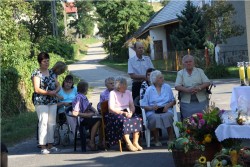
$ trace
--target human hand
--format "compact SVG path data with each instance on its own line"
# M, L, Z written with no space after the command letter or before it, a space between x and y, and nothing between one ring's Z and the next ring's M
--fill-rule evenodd
M72 114L74 116L78 116L79 115L79 111L73 111Z
M56 91L52 90L54 91L47 90L49 91L47 91L49 96L56 96L57 95Z
M128 113L127 113L126 117L129 118L131 118L133 114L132 113L132 112Z

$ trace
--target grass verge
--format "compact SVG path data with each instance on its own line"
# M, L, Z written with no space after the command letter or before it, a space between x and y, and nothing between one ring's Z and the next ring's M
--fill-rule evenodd
M36 134L36 130L37 124L38 121L36 112L26 112L18 115L13 116L8 118L1 119L1 141L8 145L8 147L13 145L25 139L32 137L34 137L34 134Z

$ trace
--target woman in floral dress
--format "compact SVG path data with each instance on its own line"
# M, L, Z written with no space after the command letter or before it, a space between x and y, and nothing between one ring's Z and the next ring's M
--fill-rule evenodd
M119 77L115 79L114 88L114 90L110 92L109 105L109 112L107 120L107 137L110 144L111 145L113 145L117 143L120 139L124 138L126 144L129 151L140 151L144 149L139 145L138 141L139 139L139 134L142 129L141 119L135 115L134 116L135 109L134 105L131 91L127 90L127 82L125 78ZM130 136L131 132L133 135L133 141L130 140Z

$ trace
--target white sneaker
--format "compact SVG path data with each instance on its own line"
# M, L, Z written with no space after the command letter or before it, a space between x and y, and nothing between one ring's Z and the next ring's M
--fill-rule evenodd
M42 152L40 153L45 155L46 154L50 154L50 151L47 149L43 149L40 151Z
M155 142L155 146L158 147L162 146L162 143L158 141L159 142Z
M55 147L51 147L53 148L47 149L51 152L59 152L61 150Z

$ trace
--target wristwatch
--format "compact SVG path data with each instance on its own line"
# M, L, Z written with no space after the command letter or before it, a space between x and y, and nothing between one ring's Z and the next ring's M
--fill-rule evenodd
M199 91L203 90L201 88L201 87L198 87Z

